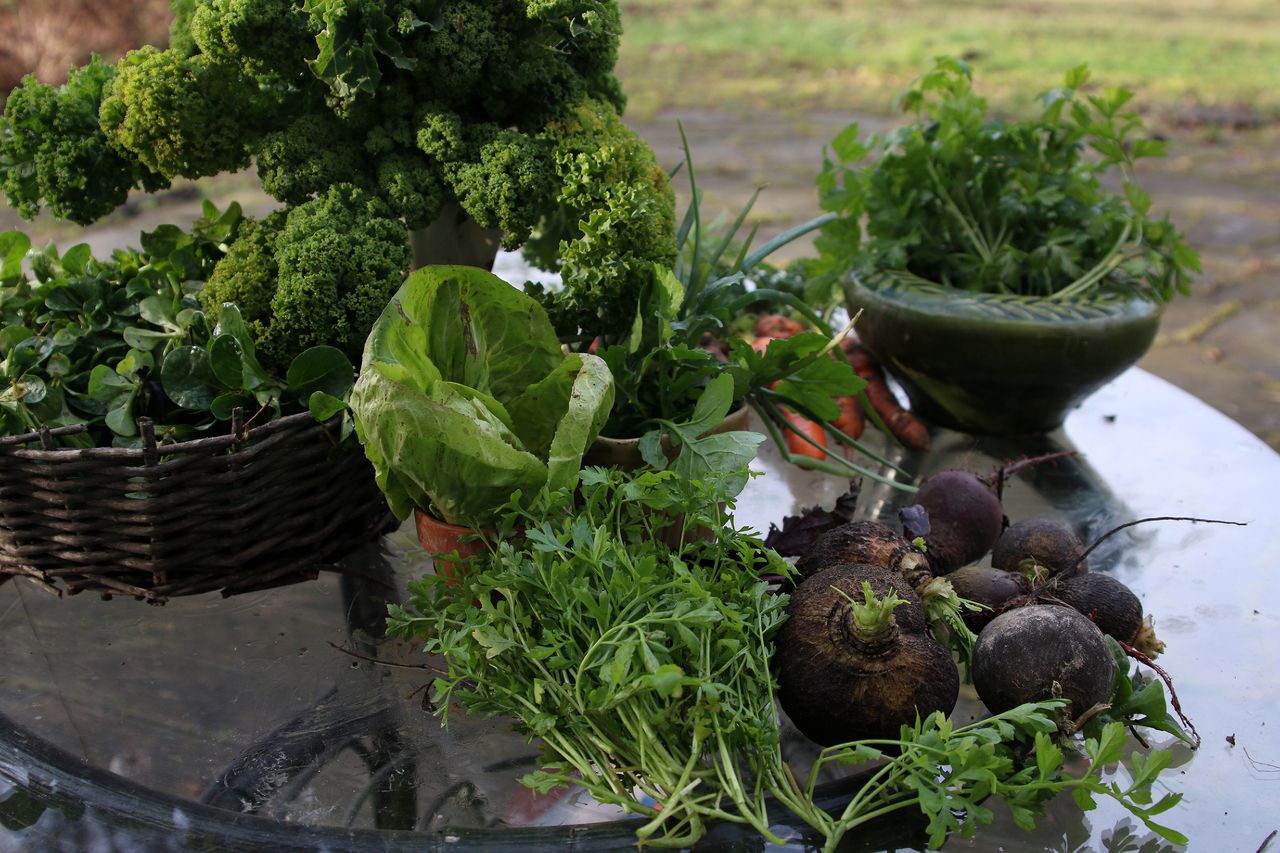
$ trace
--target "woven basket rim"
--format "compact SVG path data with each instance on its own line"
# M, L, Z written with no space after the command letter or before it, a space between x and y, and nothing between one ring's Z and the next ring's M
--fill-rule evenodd
M343 417L339 414L323 422L317 421L309 411L283 416L253 427L237 435L234 430L228 433L169 444L135 448L105 447L77 448L73 447L29 448L23 445L42 442L42 432L38 431L18 436L0 437L0 454L12 455L35 461L55 461L73 454L77 459L97 459L152 464L157 456L169 457L214 451L229 448L236 449L283 430L305 427L308 423L328 429ZM57 430L51 430L48 434L57 435Z

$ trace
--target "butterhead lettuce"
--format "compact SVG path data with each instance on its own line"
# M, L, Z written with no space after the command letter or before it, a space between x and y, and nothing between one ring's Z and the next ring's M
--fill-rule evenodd
M455 525L486 526L517 489L530 500L542 490L573 486L584 454L609 415L614 396L613 377L603 361L592 354L564 353L542 306L484 269L458 266L432 266L413 273L388 304L367 338L361 371L350 399L356 430L393 512L404 519L416 505Z

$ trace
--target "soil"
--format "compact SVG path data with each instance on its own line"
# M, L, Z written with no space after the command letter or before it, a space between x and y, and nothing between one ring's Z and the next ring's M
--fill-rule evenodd
M1191 296L1175 300L1165 312L1161 335L1140 366L1182 388L1235 419L1279 451L1280 447L1280 294L1280 124L1239 130L1227 124L1201 123L1189 129L1179 126L1169 144L1170 157L1143 163L1139 178L1154 200L1154 210L1166 210L1201 253L1204 269ZM794 115L697 111L669 111L631 124L653 147L663 165L670 168L682 161L679 124L688 135L705 212L731 217L762 187L750 220L760 225L758 243L819 213L813 179L820 168L823 146L852 120L860 121L864 134L891 127L890 118L833 113ZM138 232L164 222L188 223L200 215L200 199L207 196L222 206L237 199L251 216L268 212L276 202L262 194L251 172L189 184L158 196L133 198L122 210L87 230L50 222L24 223L9 209L0 207L0 229L25 228L38 240L56 239L63 245L85 240L97 253L136 243ZM780 251L772 260L786 261L808 253L809 243L801 240ZM682 173L675 181L680 205L688 199L687 177Z

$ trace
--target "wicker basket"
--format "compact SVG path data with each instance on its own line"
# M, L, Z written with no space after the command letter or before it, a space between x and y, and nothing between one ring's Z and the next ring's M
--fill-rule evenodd
M22 575L54 592L91 590L161 602L168 597L220 590L226 595L314 578L321 569L330 569L354 547L386 531L394 522L359 447L338 447L339 418L323 424L302 412L245 431L235 417L231 434L157 447L151 425L141 419L144 448L55 449L53 439L62 429L0 439L0 583Z

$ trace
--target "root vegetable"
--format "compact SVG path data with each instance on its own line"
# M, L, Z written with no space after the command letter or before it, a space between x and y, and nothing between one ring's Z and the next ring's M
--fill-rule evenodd
M842 564L857 563L868 564L901 573L913 589L919 581L919 572L929 573L929 560L898 533L887 525L872 521L856 521L835 528L822 535L810 550L797 563L796 567L802 576L811 575L825 568Z
M993 620L1001 608L1009 602L1032 591L1032 582L1022 574L984 567L967 566L944 576L951 583L955 593L961 597L986 606L988 610L964 612L964 622L972 631L980 631Z
M851 438L856 439L860 437L865 429L865 416L854 397L844 396L835 399L841 408L841 416L832 422L833 426Z
M998 616L980 633L975 647L970 671L979 696L992 713L1000 713L1024 703L1064 697L1072 702L1068 712L1077 719L1095 706L1108 700L1113 684L1115 664L1102 632L1088 619L1073 609L1059 606L1038 605L1015 608Z
M801 323L783 315L770 314L760 316L755 323L754 332L757 337L780 338L787 338L792 337L805 331L806 327Z
M992 549L992 567L1020 573L1037 580L1048 574L1061 573L1074 575L1087 571L1087 560L1083 559L1085 546L1072 530L1063 523L1050 519L1037 518L1021 520L1011 525L1002 533Z
M932 475L923 482L915 498L916 504L924 509L928 517L928 530L919 532L926 544L926 555L935 574L947 574L979 559L988 553L1000 536L1004 525L1003 508L991 483L974 473L958 469L947 469ZM908 539L915 539L918 532L909 529L904 532Z
M846 339L842 346L855 372L868 383L865 392L868 401L893 436L906 448L919 451L928 451L931 446L931 439L927 429L921 421L903 408L886 383L882 370L868 351Z
M827 447L827 433L821 424L806 418L784 407L782 411L790 427L784 432L788 451L793 455L804 456L820 460L825 459L827 454L821 449ZM805 437L811 440L806 441Z
M779 703L801 732L819 744L830 745L866 738L897 737L900 727L937 710L949 715L958 697L959 674L950 652L931 637L907 626L923 626L923 610L918 599L896 575L875 567L855 566L823 570L796 588L788 607L789 618L779 632L775 659L779 670ZM887 592L877 596L874 578Z
M1124 584L1109 574L1089 573L1056 581L1048 586L1048 595L1078 611L1095 623L1102 632L1133 646L1151 658L1157 657L1165 647L1155 636L1150 618L1144 619L1142 601Z

